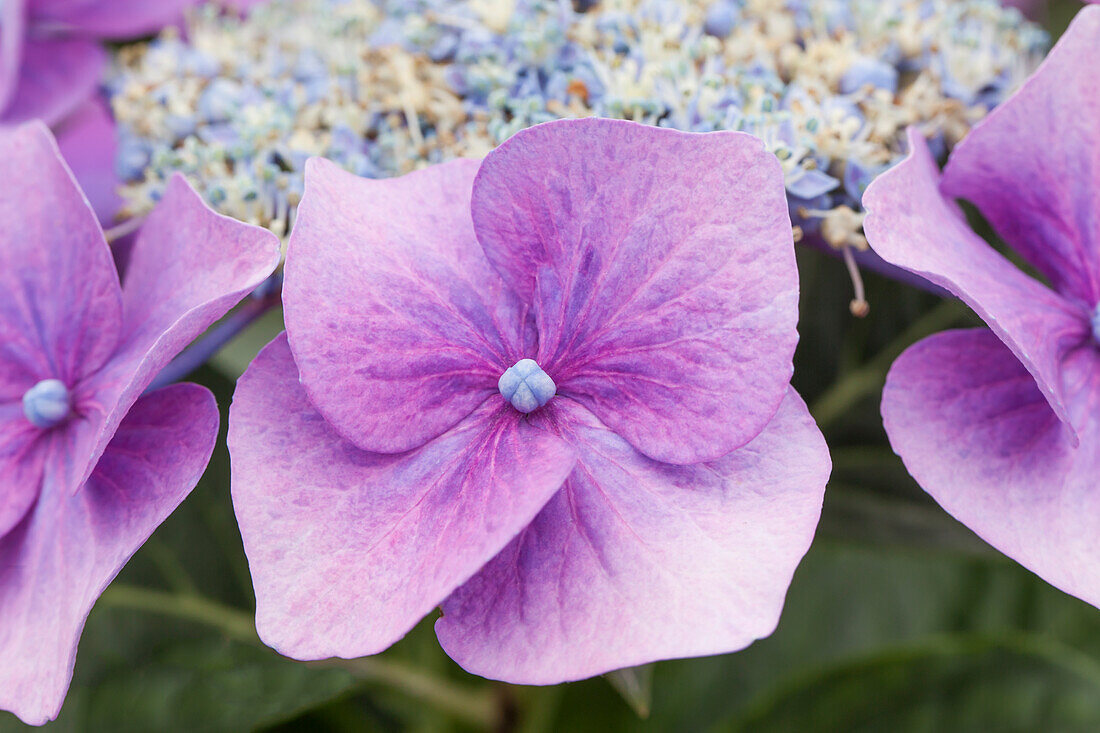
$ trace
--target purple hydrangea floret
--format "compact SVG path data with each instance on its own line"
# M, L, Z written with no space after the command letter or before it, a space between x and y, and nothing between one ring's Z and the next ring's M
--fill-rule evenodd
M105 237L45 126L31 123L0 135L0 176L11 184L0 199L0 627L0 707L35 725L57 716L70 681L80 632L93 603L130 557L196 484L209 459L219 428L217 405L206 388L181 383L142 394L160 368L267 276L279 261L278 241L269 232L214 214L179 176L171 182L163 202L149 216L135 242L124 284L120 281Z
M107 52L102 46L103 40L120 40L152 34L181 17L184 9L196 4L198 0L40 0L3 0L0 7L0 124L13 124L35 119L54 125L72 113L90 98L99 84L108 60Z
M116 191L119 181L115 173L116 144L114 124L105 102L96 94L109 59L103 43L148 35L181 18L185 8L197 4L197 0L4 0L0 4L0 128L17 125L38 118L54 129L62 153L102 222L111 222L123 202Z
M233 499L257 593L257 629L266 643L294 658L354 657L381 652L440 604L436 632L447 653L473 673L520 683L556 683L655 660L737 650L774 630L793 571L812 539L831 462L821 436L790 381L796 336L798 283L781 166L758 139L740 132L687 133L621 121L586 119L551 122L520 131L479 163L462 159L384 181L359 178L322 159L308 163L304 197L287 252L284 299L287 331L260 354L238 384L230 417Z
M911 134L909 159L871 184L863 200L869 213L865 226L870 245L886 260L920 275L957 295L985 320L990 329L948 331L916 343L894 363L883 395L882 412L889 439L913 476L944 508L986 540L1057 587L1100 607L1100 342L1097 313L1100 301L1100 46L1100 6L1083 9L1038 71L1012 98L979 124L952 154L941 176L921 138ZM969 199L1010 246L1049 282L1049 286L1023 272L972 232L953 198Z

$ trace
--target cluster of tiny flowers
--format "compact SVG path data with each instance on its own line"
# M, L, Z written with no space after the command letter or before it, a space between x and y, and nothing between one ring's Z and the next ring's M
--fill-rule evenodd
M109 89L122 132L118 166L129 216L151 209L173 172L185 173L216 209L284 235L293 224L307 157L321 155L361 176L386 177L459 156L480 157L518 130L551 119L597 115L692 131L741 130L758 135L783 164L794 223L837 247L863 247L861 197L870 180L903 157L905 127L917 124L942 154L1034 70L1047 48L1047 34L995 0L607 0L596 4L576 0L275 0L259 6L244 20L209 7L192 15L184 38L171 29L153 42L120 49Z

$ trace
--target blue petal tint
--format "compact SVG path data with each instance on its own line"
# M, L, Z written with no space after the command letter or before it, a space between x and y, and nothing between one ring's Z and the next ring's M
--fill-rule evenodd
M840 80L839 86L842 93L847 94L854 93L866 85L886 90L893 94L897 92L898 82L898 73L895 67L882 61L866 57L860 57L849 69Z
M729 0L718 0L707 9L704 24L704 29L706 33L719 38L725 38L730 35L740 17L739 7Z
M23 395L23 405L24 413L28 420L38 428L49 429L63 422L69 417L71 410L71 400L68 388L64 383L56 379L47 379L37 383Z
M794 197L801 199L812 199L836 189L840 184L839 180L817 169L802 169L787 176L786 189Z
M503 373L498 382L498 388L501 394L517 410L524 413L529 413L548 403L556 394L556 384L533 359L522 359Z
M1098 345L1100 345L1100 303L1098 303L1091 317L1092 330L1094 338Z

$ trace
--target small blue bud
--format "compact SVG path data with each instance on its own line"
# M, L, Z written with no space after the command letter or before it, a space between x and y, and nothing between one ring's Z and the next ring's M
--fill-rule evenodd
M846 95L857 91L865 85L887 90L893 94L897 92L898 82L898 73L895 67L880 60L862 57L854 63L842 77L839 83L840 91Z
M64 383L56 379L47 379L39 382L29 389L23 396L23 405L24 413L28 420L38 428L48 429L60 424L69 417L71 410L71 398L68 389Z
M556 394L556 384L533 359L522 359L503 373L498 382L498 388L501 394L517 410L524 413L529 413L548 403Z
M728 0L718 0L707 9L704 24L704 31L710 35L720 38L728 37L739 20L739 7Z
M1092 330L1094 338L1098 345L1100 345L1100 303L1098 303L1092 315L1091 320Z
M840 181L817 169L801 169L801 172L795 172L789 179L786 184L787 191L793 196L802 199L812 199L825 194L835 189L840 185Z

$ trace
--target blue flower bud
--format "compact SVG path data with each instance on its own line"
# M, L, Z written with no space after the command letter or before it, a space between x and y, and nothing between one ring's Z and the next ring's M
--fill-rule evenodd
M533 359L522 359L503 373L498 382L498 388L501 394L517 410L524 413L529 413L548 403L556 394L556 384Z
M718 0L707 9L705 17L704 28L706 33L719 38L725 38L729 36L739 19L739 7L728 0Z
M23 405L24 413L28 420L37 427L43 429L49 429L64 422L69 416L71 412L71 399L69 391L64 383L56 379L47 379L39 382L29 389L23 396Z
M867 85L886 90L893 94L897 92L898 82L898 71L894 66L879 60L861 56L842 77L839 84L841 92L847 94L853 93Z

